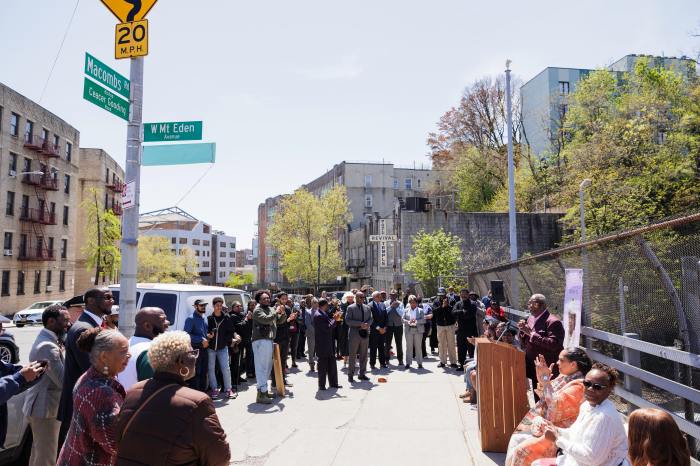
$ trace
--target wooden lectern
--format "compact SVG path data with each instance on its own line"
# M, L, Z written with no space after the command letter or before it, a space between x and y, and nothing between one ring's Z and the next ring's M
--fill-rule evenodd
M275 378L276 389L279 396L284 397L285 393L284 378L282 370L280 351L279 345L276 343L274 343L273 350L273 367Z
M528 385L525 370L525 353L506 343L492 341L486 338L476 338L477 362L477 384L479 425L482 451L497 452L506 452L510 438L515 429L529 409L529 404L527 396Z

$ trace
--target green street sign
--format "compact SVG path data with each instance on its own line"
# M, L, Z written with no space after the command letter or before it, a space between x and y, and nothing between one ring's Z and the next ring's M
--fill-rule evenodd
M144 123L144 142L164 142L173 141L202 140L202 121L186 121L184 122L172 122L150 123Z
M106 65L96 58L86 52L85 59L85 74L102 84L115 91L124 97L128 100L130 97L130 81L125 77Z
M149 145L143 146L142 161L142 166L169 165L196 164L201 163L215 163L216 143L190 143L183 144Z
M84 78L84 89L83 98L88 101L127 121L129 118L129 102L87 78Z

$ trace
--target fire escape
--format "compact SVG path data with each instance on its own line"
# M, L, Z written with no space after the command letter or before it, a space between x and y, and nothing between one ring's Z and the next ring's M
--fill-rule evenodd
M114 214L118 216L122 216L123 212L122 204L117 200L115 202L115 194L117 195L117 199L121 199L121 195L125 187L125 184L117 179L115 174L113 172L112 177L112 181L107 183L106 188L110 190L114 193L111 198L111 209ZM108 208L107 201L105 207Z
M49 161L53 158L60 158L59 147L48 139L48 134L41 138L27 132L24 138L24 147L37 153L38 157L39 167L25 166L23 172L31 172L34 167L43 174L34 173L24 174L22 178L22 183L32 186L34 190L34 195L23 199L20 209L20 219L22 226L18 259L22 261L52 261L56 259L54 250L53 237L50 241L44 230L44 225L56 225L55 203L51 205L46 198L47 191L59 191L58 178L58 173L55 168L49 166ZM37 207L29 207L34 203ZM30 199L35 198L33 203Z

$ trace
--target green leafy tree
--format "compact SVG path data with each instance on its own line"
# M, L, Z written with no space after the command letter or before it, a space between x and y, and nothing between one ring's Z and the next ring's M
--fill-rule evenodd
M462 258L461 247L461 239L455 235L446 233L442 228L431 233L427 233L423 230L419 231L413 238L412 253L403 267L417 280L421 282L428 295L433 294L436 290L438 277L443 276L456 275Z
M95 270L94 285L99 284L101 276L105 276L112 280L118 276L121 263L119 244L121 240L121 221L110 209L104 209L102 203L98 200L103 198L102 192L94 188L90 188L86 197L81 206L82 214L86 220L85 233L86 241L81 250L86 256L87 270Z
M158 236L143 236L139 238L137 278L139 282L158 283L192 283L199 277L197 261L193 251L188 248L180 248L180 255L176 255L171 249L171 244L167 238Z
M242 288L246 285L252 285L255 281L255 276L251 273L231 273L227 279L224 285L231 288Z
M344 272L340 254L338 237L339 233L351 219L345 187L336 186L317 197L302 187L292 194L284 197L274 215L268 236L271 246L279 252L282 272L290 281L299 280L318 286L318 250L320 246L320 276L321 282L333 279Z

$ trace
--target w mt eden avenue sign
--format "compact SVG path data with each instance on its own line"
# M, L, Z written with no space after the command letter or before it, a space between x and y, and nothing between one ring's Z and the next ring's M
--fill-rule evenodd
M202 140L202 121L185 121L183 122L171 122L149 123L144 123L144 142L164 142L173 141Z

